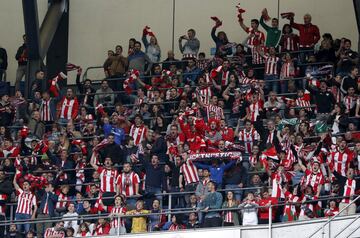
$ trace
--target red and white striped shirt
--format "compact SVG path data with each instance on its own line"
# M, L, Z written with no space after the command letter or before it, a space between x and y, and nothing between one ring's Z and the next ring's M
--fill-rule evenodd
M278 74L278 70L277 68L279 60L280 60L279 57L275 56L264 55L265 63L265 75L276 75Z
M210 116L209 117L210 113L210 112L214 112L215 114L215 119L220 120L223 118L224 118L223 109L220 107L215 105L209 104L210 105L206 105L207 117L209 120Z
M126 207L113 207L111 211L111 214L115 215L110 224L112 229L113 228L123 227L125 226L125 222L124 218L120 218L120 220L116 215L125 215L127 210Z
M67 207L67 206L70 201L70 197L67 195L61 192L57 194L58 196L58 200L56 204L56 208L60 208Z
M322 173L320 172L319 172L315 174L311 171L307 169L305 170L305 174L301 182L301 184L307 186L311 186L313 189L315 194L316 192L317 194L318 187L319 185L323 185L324 183L324 177Z
M352 179L347 179L345 184L344 187L344 191L343 196L346 197L351 197L355 194L356 184L356 180ZM341 200L343 201L341 202L345 203L349 203L351 202L351 198L345 198Z
M281 183L287 181L283 181L283 179L281 175L277 172L271 175L272 185L272 193L271 197L276 198L285 198L284 194L281 188Z
M76 98L69 99L65 97L62 102L61 112L60 114L60 118L68 119L68 120L76 118L78 110L78 102Z
M251 34L253 34L253 36L248 39L247 44L250 46L258 45L265 42L265 35L264 33L260 31L254 32L255 31L251 28L247 28L246 32L250 35Z
M132 171L133 172L126 173L124 172L120 174L119 175L116 180L116 184L120 185L120 193L125 195L126 196L131 196L135 194L136 190L136 185L139 186L140 180L138 174Z
M347 153L338 151L334 152L333 151L330 155L330 158L328 158L329 162L331 163L330 166L333 166L333 169L343 176L346 176L346 174L348 167L350 163L353 158L353 156L351 153Z
M52 119L51 114L50 105L51 99L47 100L42 99L40 107L40 117L42 121L47 121L45 122L52 121L53 121L53 117Z
M186 162L181 165L180 169L180 173L184 176L185 184L188 184L195 183L199 182L199 178L196 166L194 165L192 161L188 160Z
M309 100L305 100L304 98L297 98L295 101L295 105L298 107L304 107L304 109L308 111L311 110L311 104Z
M271 131L269 131L269 134L267 139L267 143L273 144L274 139L276 136L276 135L275 131L276 133L275 129Z
M52 228L47 228L44 234L44 238L64 238L65 236L65 234L63 230L57 231L56 231L54 227Z
M260 109L264 108L263 107L263 103L262 103L259 101L255 102L257 103L253 103L249 105L249 111L251 116L250 120L252 121L250 122L254 122L258 119L257 118L260 114Z
M235 222L234 221L233 218L234 220L233 213L230 211L226 211L225 215L224 216L224 222L231 223Z
M103 167L99 166L97 172L99 173L100 177L100 191L101 193L108 192L116 192L116 179L118 176L118 171L115 169L107 169Z
M147 132L147 128L143 125L139 126L139 127L134 124L131 127L129 135L134 138L134 144L137 145L141 143L145 137Z
M200 100L201 100L203 104L209 104L210 102L210 100L213 95L213 93L210 86L202 88L200 88L199 92Z
M282 44L281 51L294 51L298 50L299 41L298 36L294 34L289 34L291 35L283 35L282 38Z
M351 110L355 107L357 102L357 98L354 96L350 96L348 95L344 97L343 100L343 104L344 104L346 109L350 111Z
M251 50L252 60L252 64L256 65L261 64L265 63L263 58L259 52L259 51L256 47L252 46L249 46L249 47ZM263 47L259 47L263 49L265 48Z
M5 215L6 209L6 205L7 197L9 197L5 194L0 194L0 200L2 205L0 205L0 213L1 215Z
M258 132L253 128L251 128L250 131L248 131L245 129L239 132L239 140L242 142L244 142L245 152L251 154L253 146L255 141L259 141L260 140L260 136Z
M16 213L32 215L32 207L35 206L36 206L36 199L35 195L31 192L30 191L26 192L21 189L16 190L19 192L17 206Z
M295 71L294 64L291 62L286 62L282 64L280 75L281 78L290 78L295 76Z

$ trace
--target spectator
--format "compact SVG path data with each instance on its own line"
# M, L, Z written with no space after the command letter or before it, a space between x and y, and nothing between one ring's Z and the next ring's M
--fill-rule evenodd
M122 55L123 51L123 49L121 45L117 45L115 48L115 54L109 56L109 62L110 68L108 77L114 78L118 78L121 77L125 74L128 67L128 59ZM116 80L118 81L120 79Z
M279 45L281 46L281 52L285 52L298 51L299 47L299 36L293 33L293 30L290 24L284 24L282 31L282 33Z
M224 226L235 226L239 225L239 219L238 214L235 210L224 211L224 218L223 223L224 221ZM222 208L236 208L238 207L237 200L235 200L234 194L232 191L228 191L226 194L226 201L223 203Z
M86 237L91 236L91 233L87 224L88 223L81 223L79 227L78 231L76 235L76 237Z
M240 210L241 208L242 216L242 225L244 226L253 225L257 225L258 223L258 218L257 214L258 210L258 205L255 201L254 193L248 192L246 198L243 202L243 203L239 205Z
M134 210L129 211L125 214L130 215L140 215L135 217L132 217L132 224L131 233L142 233L147 231L147 226L146 228L147 222L146 224L147 218L147 216L140 216L142 215L150 213L150 211L148 210L144 210L144 201L140 200L138 200L136 204L136 209Z
M200 204L200 206L203 210L205 214L204 218L204 222L203 226L206 227L217 227L221 226L222 222L220 214L218 211L211 211L211 209L220 209L222 205L223 199L221 193L217 192L216 189L216 184L212 181L208 181L207 185L209 192L205 197L203 201Z
M126 213L126 208L124 200L125 199L124 196L120 195L116 195L115 198L115 205L112 209L110 215L111 219L112 217L111 224L110 235L113 235L126 234L125 221L125 219L120 217L121 215L125 215Z
M226 164L222 162L219 164L220 163L216 160L212 160L211 165L209 165L201 163L195 163L196 167L209 170L211 175L211 179L217 186L221 188L222 186L224 172L228 170L235 165L236 161L234 160L231 161L227 163Z
M215 54L223 56L230 55L232 54L232 48L229 43L226 33L222 31L218 32L217 36L216 34L216 30L222 23L221 21L220 24L217 21L215 25L212 29L211 32L211 36L216 45L216 52ZM217 20L219 21L221 20Z
M30 184L28 181L24 181L21 188L18 184L16 180L16 176L14 176L13 184L15 189L18 194L18 203L16 212L15 216L15 220L30 220L30 219L34 220L37 210L36 196L30 191ZM26 224L17 225L17 228L18 232L23 233L27 233L30 229L30 224L28 223L24 223Z
M294 16L290 17L290 23L291 27L298 30L299 32L299 49L300 51L313 50L315 45L317 44L320 39L320 35L319 28L311 23L312 19L311 15L309 14L305 14L304 17L304 24L299 24L294 22ZM302 53L300 56L300 61L304 63L306 54Z
M165 214L161 214L157 215L150 215L149 218L149 227L150 231L157 231L161 229L162 229L163 225L166 223L167 219ZM160 202L158 199L154 199L156 200L153 200L151 212L153 214L161 213L165 212L160 208Z
M198 218L196 213L194 212L193 212L189 214L189 217L188 222L186 226L186 229L195 229L200 228L200 225L197 218Z
M184 35L180 36L179 41L179 47L180 51L183 55L183 58L196 58L200 47L200 41L195 37L196 33L194 29L190 29L187 31L187 35ZM184 40L186 41L185 44L182 44L183 39Z
M25 35L23 35L23 43L18 49L15 58L18 62L18 67L16 73L15 91L18 91L20 88L20 82L21 82L23 77L25 76L27 68L28 58L27 38L27 36Z
M146 50L146 53L150 60L154 63L158 63L160 60L161 56L161 52L157 39L154 34L149 27L145 27L143 32L142 41ZM150 42L148 41L147 36L148 35L150 35Z
M58 198L58 197L54 192L54 188L53 184L49 183L51 184L46 185L44 192L44 193L41 198L39 209L37 216L38 220L39 219L51 218L55 216L55 208ZM42 238L45 231L49 228L51 228L51 223L43 222L36 224L37 234L37 238Z
M0 81L4 80L3 79L4 74L5 75L8 65L7 53L5 49L1 47L0 48Z
M153 62L151 60L145 53L141 51L141 44L140 42L136 42L134 46L134 50L132 54L128 56L129 65L129 69L133 69L138 70L141 74L145 74L148 75L151 71ZM145 69L146 64L147 62L147 66Z
M170 66L174 64L177 69L181 69L182 68L182 64L179 60L175 58L175 55L173 51L171 50L170 49L167 53L167 58L163 61L162 66L163 70L170 70Z
M38 138L42 138L45 132L45 125L41 119L40 113L39 111L35 111L32 113L32 117L29 122L28 125L29 128L31 133Z
M95 109L100 104L104 106L104 107L108 107L114 104L114 95L113 91L109 86L108 81L104 79L104 80L101 81L101 86L96 92L96 94L94 98L94 105Z
M162 226L162 230L166 230L173 231L181 230L185 229L185 226L182 221L182 215L178 214L180 215L174 215L171 217L171 221L165 223L163 227Z
M74 230L74 233L77 233L78 229L78 223L77 218L78 220L78 215L76 211L75 212L75 207L74 203L69 203L67 208L68 212L63 215L64 225L64 229L71 228Z
M266 8L262 10L262 15L260 18L260 24L265 30L267 34L266 39L265 46L268 47L272 47L276 48L278 45L280 40L281 34L281 32L278 27L279 25L279 20L276 18L272 18L271 23L271 27L267 25L264 21L264 15L268 15L267 9Z
M18 231L17 230L17 226L14 224L10 224L9 229L9 230L4 237L9 238L22 238L23 236L23 234ZM3 234L5 233L0 233Z
M351 49L351 41L348 39L342 38L341 41L339 49L337 50L335 54L338 59L337 66L337 72L341 74L341 75L345 75L350 72L350 71L352 67L353 66L357 65L358 61L358 53L352 50Z

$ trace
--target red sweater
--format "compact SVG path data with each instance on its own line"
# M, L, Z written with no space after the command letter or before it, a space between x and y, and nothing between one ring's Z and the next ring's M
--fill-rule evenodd
M319 40L320 38L320 34L319 30L317 26L312 24L311 23L306 25L304 24L298 24L293 22L292 21L291 26L299 31L299 41L300 47L311 47L315 45Z
M262 199L258 202L259 206L264 206L270 201L271 201L271 205L277 204L278 202L276 198L274 198L270 197L266 199ZM269 208L260 208L259 211L259 218L262 219L269 219ZM276 207L273 207L272 212L272 217L273 221L275 219Z

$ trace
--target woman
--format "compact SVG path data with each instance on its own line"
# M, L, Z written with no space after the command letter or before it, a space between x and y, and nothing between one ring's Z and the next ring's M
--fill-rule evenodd
M164 227L163 225L162 230L174 231L181 230L182 230L186 228L184 224L183 225L182 216L181 214L176 214L178 215L173 215L170 221L164 224Z
M297 51L299 46L299 36L293 33L292 26L291 28L290 24L286 24L283 26L282 33L282 37L281 37L279 45L281 46L281 52L286 52Z
M111 224L110 235L115 235L122 234L120 235L126 234L125 221L125 219L120 217L121 215L125 215L126 213L126 208L125 199L124 197L120 195L116 195L115 198L115 205L112 209L110 215L111 221L110 226Z
M77 233L76 237L86 237L91 236L91 234L88 226L87 223L83 222L85 223L81 223L79 227L79 229Z
M239 205L239 207L241 210L243 216L242 225L244 226L253 225L257 225L258 223L258 218L257 214L258 210L258 205L255 200L254 194L251 192L250 191L247 195L247 196L243 203Z
M150 43L147 39L146 34L143 34L142 39L142 41L145 47L145 50L146 54L150 59L153 63L157 63L160 61L161 55L161 50L158 44L157 38L155 36L151 36L150 39Z
M338 103L336 103L333 110L328 118L327 123L327 124L331 126L332 132L333 134L340 133L338 132L342 133L346 132L349 121L348 117L345 113L345 108L342 104Z
M229 211L224 211L223 224L225 226L230 226L239 225L239 219L237 211L233 210ZM238 205L234 197L234 193L232 191L229 191L227 192L226 201L223 203L222 208L236 208Z
M166 125L163 117L162 116L158 116L154 119L156 120L151 122L154 122L151 124L153 124L151 129L155 131L156 130L162 131L166 131Z
M212 28L211 32L211 36L216 45L216 54L224 56L233 54L232 53L232 47L229 43L226 33L223 31L218 32L217 36L216 33L217 26L216 25Z

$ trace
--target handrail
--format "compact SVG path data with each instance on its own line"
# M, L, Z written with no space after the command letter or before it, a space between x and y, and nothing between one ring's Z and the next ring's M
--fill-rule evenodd
M338 233L333 237L335 238L337 237L350 226L356 221L360 218L360 215L359 215L354 219L345 227Z
M337 217L352 204L356 202L356 201L360 199L360 196L358 196L353 200L349 203L349 204L339 211L339 213L332 217L324 224L318 229L309 236L308 238L310 238L314 236L316 234L321 230L322 230L322 236L324 236L325 232L324 230L326 225L330 223L332 221Z
M26 219L18 221L0 221L0 226L14 224L39 223L37 222L55 222L64 220L62 217L56 217L56 219L50 218L52 219L44 219L44 218L32 220L30 219ZM170 211L162 210L158 213L154 213L142 214L140 216L144 216L147 217L155 215L181 214L187 214L193 212L205 212L205 210L198 208L194 209L190 209L185 211L184 210L178 211ZM109 213L105 214L101 214L79 215L77 219L75 219L70 217L65 220L91 220L96 219L103 217L109 218ZM269 206L258 206L258 208L271 208L283 206L288 205L294 205L306 203L313 203L314 201L313 200L309 201L306 201L302 203L297 202L295 203L288 202L276 204L273 204ZM233 211L238 211L243 209L236 207L234 208L225 208L213 209L209 209L208 212L212 212ZM133 217L138 217L139 215L121 215L122 218ZM330 198L320 198L315 201L319 201L327 200ZM346 195L341 197L335 197L336 199L341 198L346 198Z

